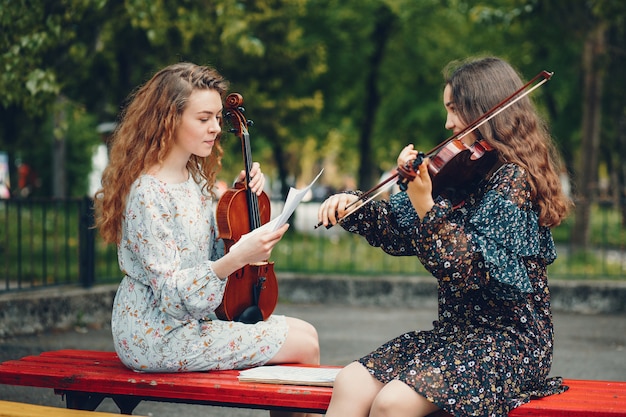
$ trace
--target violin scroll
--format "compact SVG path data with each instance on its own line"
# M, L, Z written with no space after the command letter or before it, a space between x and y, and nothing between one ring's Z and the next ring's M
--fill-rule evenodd
M241 137L246 134L248 134L247 127L253 126L253 121L245 118L244 114L246 109L242 106L244 101L242 95L238 93L230 93L225 100L225 110L226 108L225 116L230 119L232 126L229 133L234 133L236 136Z
M236 109L240 109L242 106L244 101L242 95L238 93L231 93L226 97L225 102L225 107L229 110Z

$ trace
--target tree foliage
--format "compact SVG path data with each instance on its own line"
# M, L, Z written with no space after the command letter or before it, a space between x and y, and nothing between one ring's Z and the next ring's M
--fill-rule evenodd
M282 193L299 179L308 182L320 166L325 168L324 183L335 188L346 187L345 177L355 178L361 188L370 187L384 170L392 168L399 149L409 142L427 150L445 138L441 70L448 62L474 55L498 55L510 61L528 79L544 69L555 72L553 80L533 96L546 117L569 170L578 183L585 162L580 151L589 133L583 133L583 120L590 110L583 83L590 70L583 61L585 43L598 27L602 29L606 47L591 68L604 86L600 92L599 142L593 175L606 171L615 189L624 189L624 164L611 149L623 149L626 112L623 98L626 6L620 0L593 0L579 3L566 0L341 0L59 0L55 2L0 0L2 89L0 147L14 153L28 154L37 142L53 141L54 104L60 96L67 98L89 122L73 121L82 126L114 120L128 94L160 67L182 60L216 66L231 82L232 90L243 94L248 116L256 122L251 129L254 158L261 161L268 176L278 182ZM239 142L225 139L228 156L224 162L224 177L232 176L241 166ZM93 138L77 145L84 155L71 157L86 160Z

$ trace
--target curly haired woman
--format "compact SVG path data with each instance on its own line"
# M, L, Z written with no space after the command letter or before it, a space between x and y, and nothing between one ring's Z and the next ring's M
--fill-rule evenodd
M277 315L253 324L218 320L214 312L221 302L228 276L245 265L268 259L273 248L287 230L288 224L273 232L261 232L241 241L226 254L216 229L213 190L223 153L220 143L222 120L222 104L228 84L215 69L188 63L178 63L160 70L133 94L113 137L109 164L103 174L102 187L96 195L97 224L104 241L117 243L119 264L125 276L119 286L113 306L112 330L115 347L119 357L128 368L149 372L177 372L243 368L276 363L319 363L319 344L316 330L312 325L299 319ZM254 193L261 193L265 180L258 163L253 163L249 186ZM246 175L243 171L237 180L243 181Z

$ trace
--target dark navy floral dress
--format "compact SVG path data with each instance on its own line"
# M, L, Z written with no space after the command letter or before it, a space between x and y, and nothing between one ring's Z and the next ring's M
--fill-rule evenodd
M475 193L466 198L464 206L453 208L448 200L438 198L434 206L420 222L405 192L396 194L389 200L375 202L361 209L341 224L346 230L364 236L372 246L379 247L389 254L401 256L416 255L438 281L438 318L432 330L410 332L399 336L359 360L375 378L384 383L399 379L444 410L456 416L506 416L510 410L536 397L559 393L567 389L559 378L548 378L552 362L553 328L546 269L557 257L550 229L539 226L538 216L530 200L530 187L525 170L514 164L505 164Z

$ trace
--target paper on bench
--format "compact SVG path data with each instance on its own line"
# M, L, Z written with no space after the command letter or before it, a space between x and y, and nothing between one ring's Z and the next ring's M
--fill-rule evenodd
M243 382L253 382L279 384L300 385L327 386L332 387L335 379L341 368L308 367L290 366L273 365L271 366L262 366L241 371L239 374L239 380Z
M291 186L282 211L280 215L262 226L242 236L239 240L233 247L237 246L240 242L253 235L262 231L274 231L278 229L286 223L294 212L306 194L308 193L312 186L319 178L323 172L323 168L308 186L302 189L297 189Z

